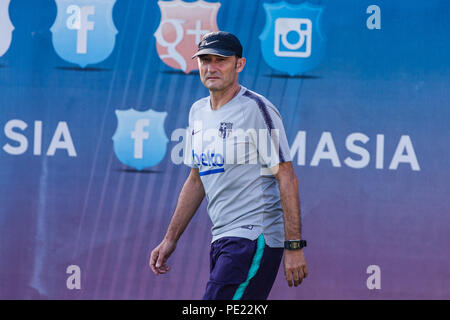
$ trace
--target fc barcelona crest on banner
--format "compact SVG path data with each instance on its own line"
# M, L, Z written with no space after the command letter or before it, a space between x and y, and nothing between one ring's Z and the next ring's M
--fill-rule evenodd
M54 24L51 29L53 36L53 43L55 50L60 57L67 61L78 65L83 68L90 64L96 64L106 59L112 52L114 48L117 31L113 22L112 15L114 5L117 0L56 0L57 6L57 17Z
M266 24L262 33L259 37L261 44L262 55L267 64L273 68L280 71L285 72L292 76L296 75L314 68L321 62L325 52L325 40L321 30L321 16L323 8L306 2L299 5L289 4L285 2L277 3L263 3L266 14Z
M197 50L197 46L204 34L214 31L218 31L217 20L217 14L220 6L219 2L214 3L206 2L201 0L194 2L186 2L178 0L172 1L158 1L161 12L161 21L159 26L155 33L157 51L160 58L165 64L173 68L181 70L187 73L198 69L197 60L191 58Z
M6 53L10 46L12 38L12 32L14 29L9 17L9 8L10 0L0 0L0 57Z

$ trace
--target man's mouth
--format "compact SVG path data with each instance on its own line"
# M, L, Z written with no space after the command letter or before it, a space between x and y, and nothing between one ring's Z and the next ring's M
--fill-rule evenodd
M209 76L205 78L207 79L205 80L213 80L220 79L220 77L214 76Z

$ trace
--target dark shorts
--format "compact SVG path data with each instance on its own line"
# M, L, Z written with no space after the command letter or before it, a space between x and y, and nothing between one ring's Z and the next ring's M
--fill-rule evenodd
M203 299L206 300L266 300L274 283L280 264L284 248L272 248L266 245L262 233L259 238L253 241L248 239L236 237L227 237L221 238L212 243L210 255L210 276Z

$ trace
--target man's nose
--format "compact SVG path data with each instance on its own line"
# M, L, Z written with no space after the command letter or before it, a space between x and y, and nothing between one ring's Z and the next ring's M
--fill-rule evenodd
M215 62L211 62L210 63L209 62L207 66L207 70L209 73L213 73L217 71L217 64Z

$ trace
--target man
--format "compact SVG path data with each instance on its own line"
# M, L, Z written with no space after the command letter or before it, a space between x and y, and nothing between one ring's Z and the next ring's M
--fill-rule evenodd
M175 249L177 242L206 195L208 203L208 212L213 224L212 232L213 236L210 255L210 276L203 299L267 299L275 280L284 251L284 269L287 282L290 287L299 285L308 273L303 251L306 241L301 240L300 208L297 179L292 166L289 148L279 112L267 99L239 85L238 76L245 66L246 59L242 57L242 47L238 39L230 33L220 31L206 34L198 46L198 51L193 58L197 57L201 80L204 86L209 89L210 96L194 103L189 114L189 128L185 153L185 161L192 169L180 193L176 209L163 240L151 253L150 266L155 275L168 273L167 260ZM270 156L267 148L267 140L271 148ZM238 161L234 157L236 148L238 152ZM249 133L235 136L234 132ZM272 171L267 174L267 167ZM256 157L261 163L255 162Z

